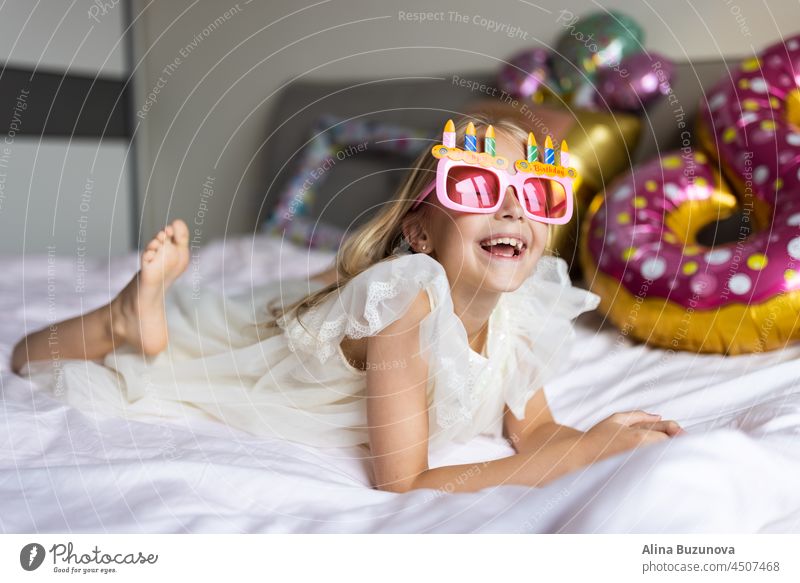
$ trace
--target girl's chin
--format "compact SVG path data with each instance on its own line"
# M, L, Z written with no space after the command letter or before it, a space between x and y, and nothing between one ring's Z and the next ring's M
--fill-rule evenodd
M530 275L532 272L530 265L530 257L521 261L497 260L492 258L482 260L483 265L478 267L476 275L477 280L482 288L489 289L500 292L508 292L516 290Z

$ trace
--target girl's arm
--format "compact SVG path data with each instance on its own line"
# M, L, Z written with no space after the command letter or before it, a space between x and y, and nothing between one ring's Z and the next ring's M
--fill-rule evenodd
M504 434L514 448L517 453L536 451L544 443L557 439L568 437L576 438L584 434L582 431L556 423L551 413L543 388L540 388L530 399L526 406L524 420L518 420L506 406L504 410Z
M586 432L567 426L556 423L549 407L542 387L527 402L524 420L518 420L506 406L504 410L504 434L518 453L534 453L559 440L577 440L589 438L596 445L602 445L599 456L606 457L617 448L615 431L648 430L662 433L670 437L686 433L677 422L670 420L661 420L661 416L638 411L616 413L605 419ZM603 439L607 440L605 444L598 443Z
M428 365L419 352L419 323L431 311L427 293L422 291L404 315L367 341L367 413L370 443L376 487L386 491L403 492L417 488L443 489L448 492L461 491L476 491L489 486L508 484L539 486L608 455L665 437L665 433L643 429L635 430L621 424L620 419L604 421L588 432L565 432L556 439L547 438L555 424L545 423L527 433L523 441L537 445L505 458L486 462L454 465L430 469L428 465L428 410L427 393ZM633 416L632 421L644 418Z
M428 470L428 442L427 363L419 353L419 322L431 311L427 292L422 290L404 315L377 334L367 338L367 413L370 445L376 486L380 489L397 492L410 490L419 476ZM398 363L394 367L376 366L383 363Z

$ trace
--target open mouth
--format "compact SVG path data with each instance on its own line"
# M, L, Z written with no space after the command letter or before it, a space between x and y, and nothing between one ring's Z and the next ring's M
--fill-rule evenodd
M527 248L527 244L521 239L514 237L493 237L482 240L479 244L484 251L494 257L502 259L519 259Z

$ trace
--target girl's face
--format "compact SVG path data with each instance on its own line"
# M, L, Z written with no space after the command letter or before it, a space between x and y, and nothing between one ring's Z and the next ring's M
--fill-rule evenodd
M501 207L494 214L475 214L456 211L443 207L434 195L426 200L436 206L430 209L428 236L430 242L428 246L434 256L443 265L451 283L459 282L478 288L500 292L514 291L531 275L546 246L548 226L543 223L527 218L512 187L508 187ZM498 156L503 156L512 162L525 156L525 143L496 130L496 151ZM519 255L515 255L511 246L497 241L506 238L521 241L523 246Z

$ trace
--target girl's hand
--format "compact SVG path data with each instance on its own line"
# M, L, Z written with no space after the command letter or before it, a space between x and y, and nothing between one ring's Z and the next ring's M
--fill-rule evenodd
M661 431L671 437L688 434L675 420L668 420L666 421L644 422L638 422L629 426L631 427L654 430L655 431Z
M651 414L638 410L613 414L589 429L585 435L597 457L594 461L628 450L665 440L675 435L685 433L675 421L662 421L659 415Z

